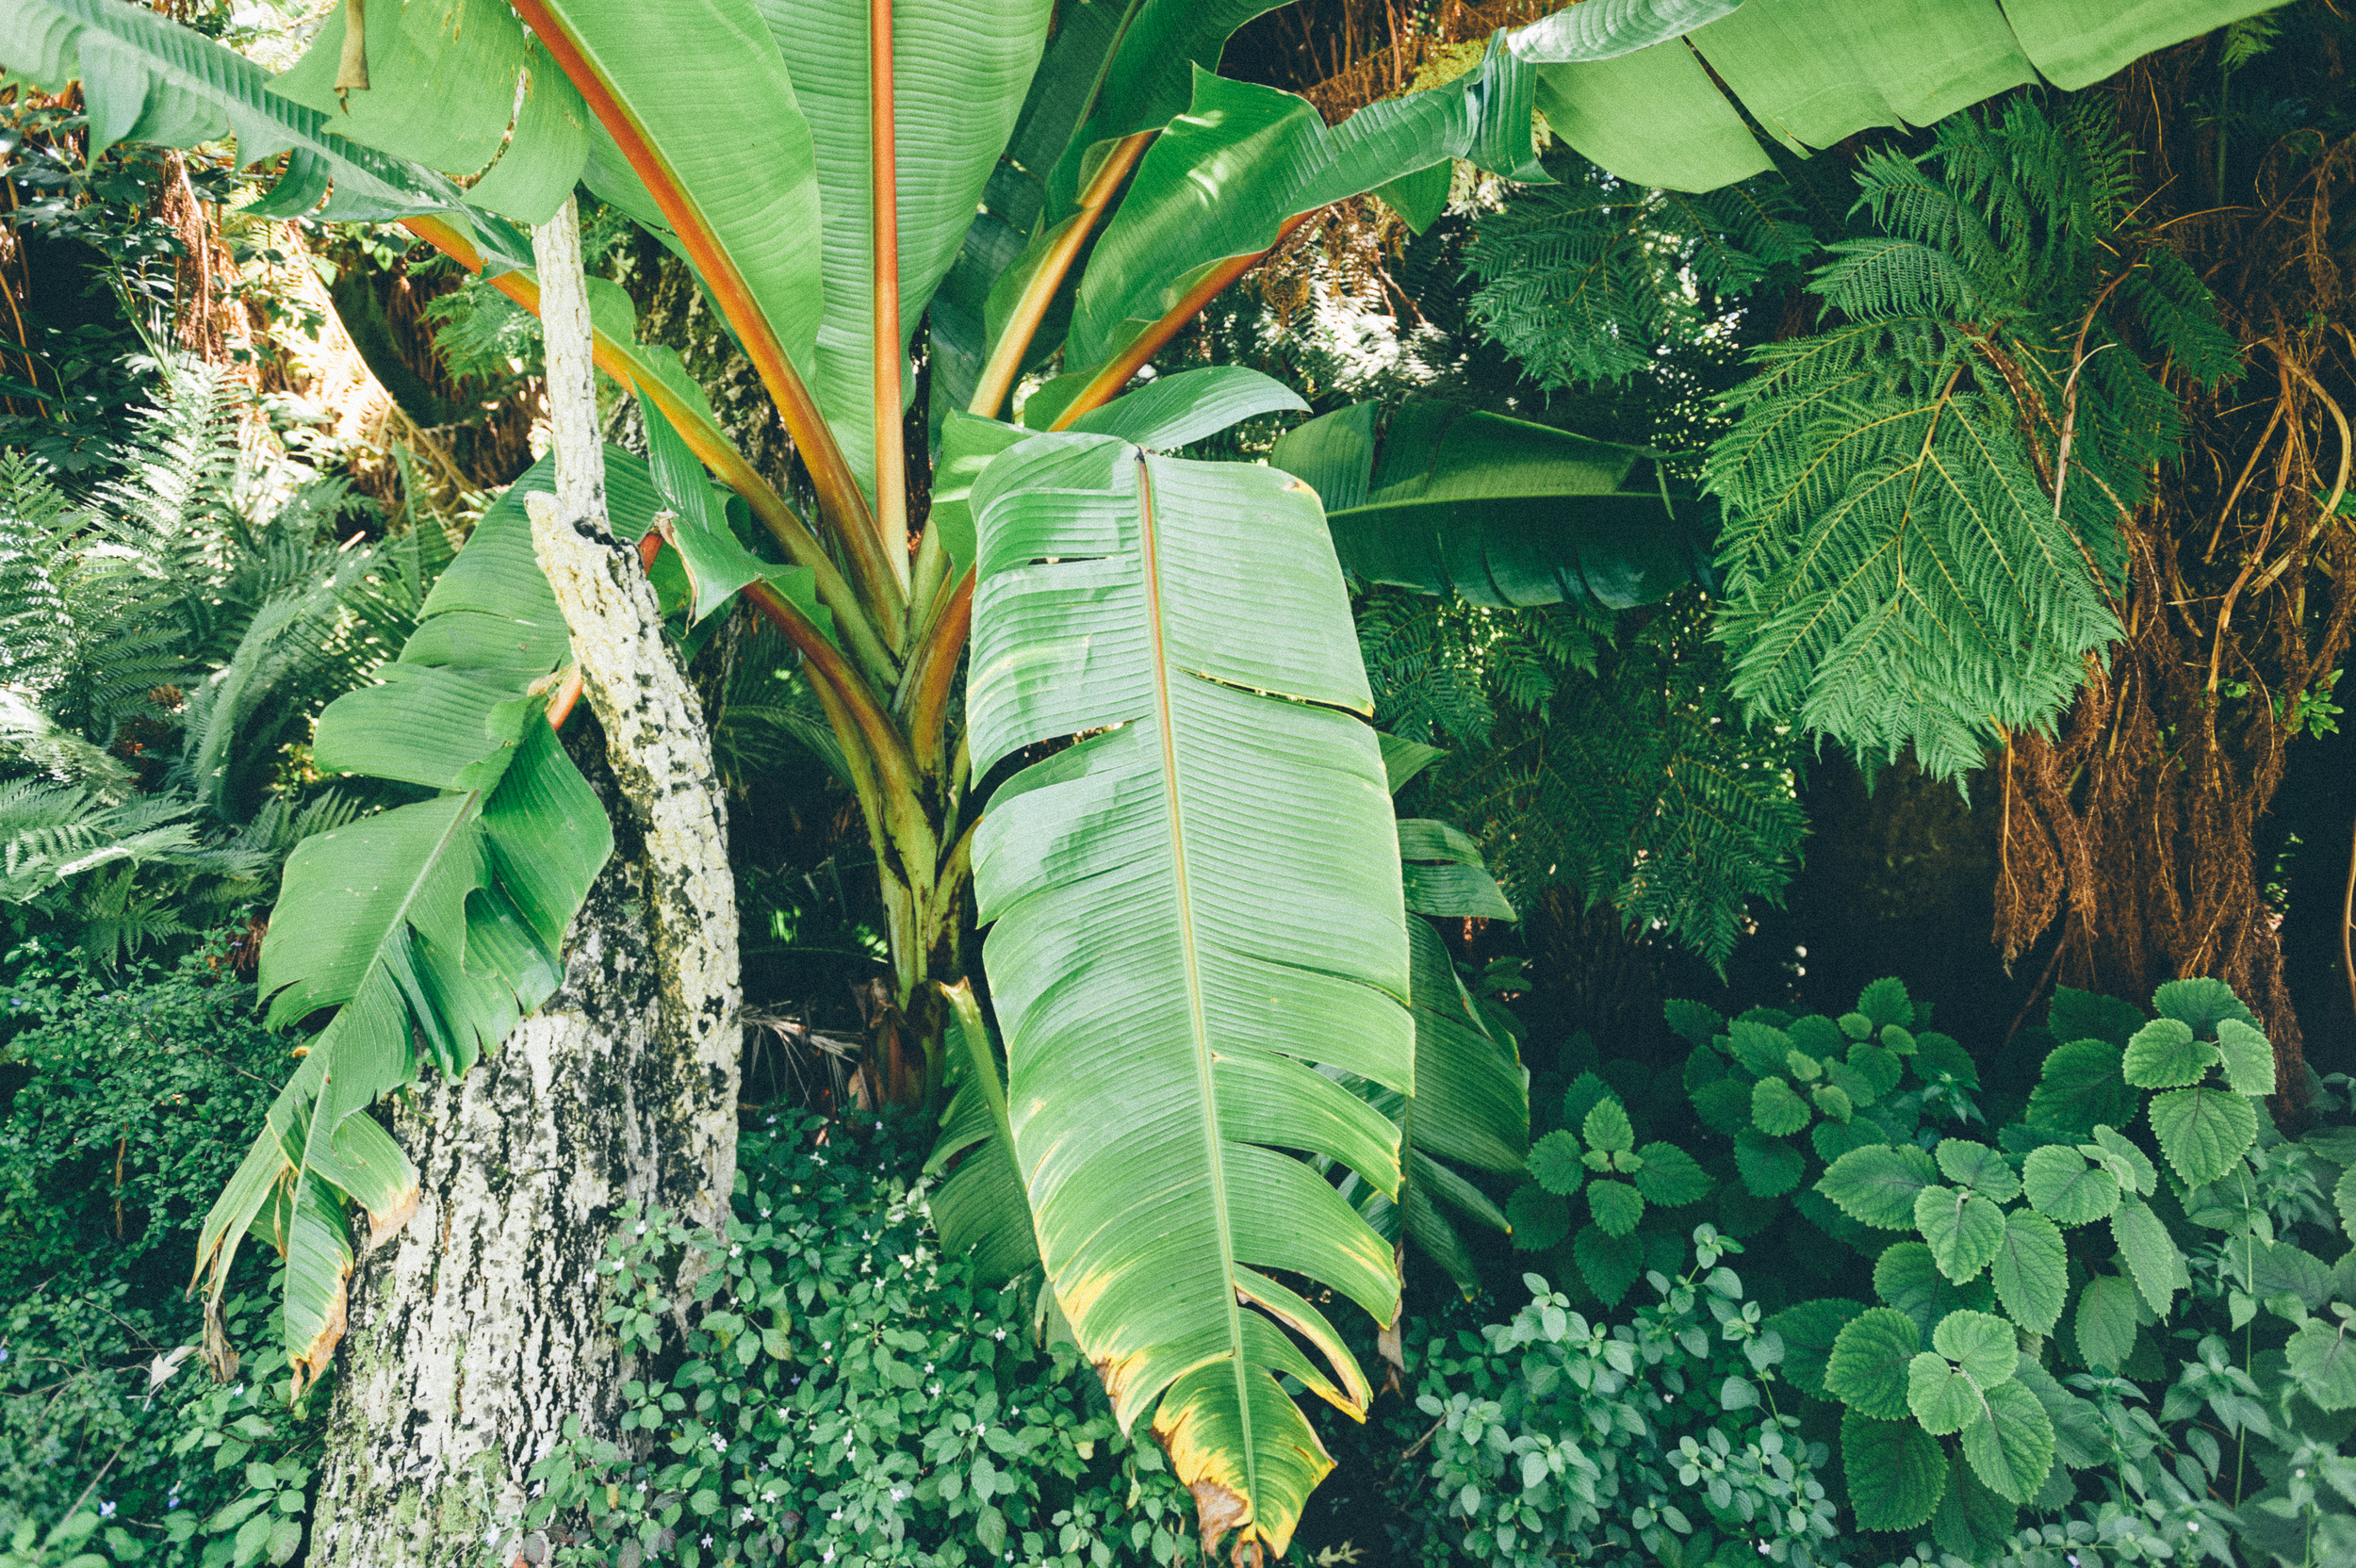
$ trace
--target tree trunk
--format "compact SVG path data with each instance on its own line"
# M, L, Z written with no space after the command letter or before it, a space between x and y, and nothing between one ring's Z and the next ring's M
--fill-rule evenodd
M329 1568L422 1568L475 1562L526 1505L525 1474L576 1414L587 1432L608 1429L625 1368L606 1331L595 1265L632 1205L662 1206L696 1224L719 1220L731 1192L740 1035L735 913L721 795L698 704L663 638L661 618L630 543L614 540L606 522L577 229L570 204L536 236L558 464L556 501L532 498L534 548L565 615L612 772L602 792L616 811L616 852L575 921L564 988L465 1081L427 1086L395 1125L421 1177L420 1209L396 1243L362 1265L330 1427L313 1560Z

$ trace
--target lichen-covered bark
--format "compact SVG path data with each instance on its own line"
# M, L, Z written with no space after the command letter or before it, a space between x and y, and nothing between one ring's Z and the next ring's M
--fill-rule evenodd
M615 814L616 852L573 926L564 988L462 1082L428 1084L396 1120L396 1134L421 1172L421 1206L407 1229L362 1266L327 1444L312 1560L323 1568L433 1568L481 1561L487 1536L513 1522L526 1501L524 1476L575 1414L590 1433L609 1428L623 1369L603 1321L595 1265L630 1206L657 1206L707 1224L723 1215L733 1182L740 1007L733 888L726 859L725 809L698 703L663 638L660 615L629 544L613 539L605 516L576 226L570 204L536 235L558 461L558 498L532 498L534 547L568 624L605 747L585 768Z

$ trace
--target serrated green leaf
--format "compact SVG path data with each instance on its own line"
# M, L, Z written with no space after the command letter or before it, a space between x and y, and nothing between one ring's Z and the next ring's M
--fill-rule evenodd
M2126 1083L2148 1089L2172 1088L2200 1082L2219 1060L2218 1049L2198 1039L2190 1027L2178 1019L2163 1017L2144 1025L2132 1039L2124 1054L2120 1070Z
M1857 1411L1878 1419L1899 1419L1908 1414L1907 1389L1910 1364L1922 1348L1922 1336L1914 1318L1889 1306L1862 1310L1837 1332L1828 1355L1823 1380L1826 1393Z
M1839 1056L1827 1058L1825 1065L1825 1086L1839 1089L1848 1100L1853 1108L1861 1109L1872 1105L1880 1096L1874 1078Z
M1522 1251L1544 1251L1559 1244L1570 1232L1571 1215L1567 1199L1527 1182L1514 1189L1506 1204L1506 1217L1512 1228L1513 1249Z
M1636 1188L1648 1202L1663 1208L1676 1208L1698 1201L1714 1189L1715 1183L1685 1151L1666 1142L1654 1142L1638 1151L1644 1164L1634 1175Z
M1556 1130L1531 1145L1526 1165L1530 1177L1548 1192L1565 1197L1577 1193L1584 1180L1583 1152L1574 1135L1565 1130Z
M1932 1521L1933 1536L1943 1552L1965 1563L1995 1562L2004 1553L2018 1517L2014 1505L1980 1481L1958 1448L1949 1459L1945 1494Z
M1612 1098L1614 1092L1610 1084L1595 1071L1580 1072L1565 1089L1562 1102L1562 1124L1565 1129L1578 1130L1595 1106Z
M1943 1275L1958 1284L1971 1280L1993 1259L2004 1234L2004 1216L1996 1204L1984 1197L1959 1189L1937 1186L1923 1188L1915 1200L1914 1222Z
M2356 1166L2351 1166L2341 1177L2334 1189L2333 1201L2339 1215L2344 1231L2352 1240L2356 1240Z
M2054 1038L2068 1042L2089 1038L2106 1042L2122 1050L2145 1021L2145 1015L2132 1004L2117 998L2058 987L2049 1009L2048 1029Z
M1890 1306L1908 1315L1925 1339L1940 1320L1959 1309L1984 1310L1993 1304L1993 1291L1983 1278L1958 1287L1939 1271L1927 1245L1918 1241L1905 1241L1886 1248L1874 1264L1873 1282L1876 1294Z
M1951 1037L1939 1032L1924 1031L1914 1044L1912 1069L1918 1080L1927 1084L1948 1077L1966 1088L1977 1089L1981 1086L1976 1064L1969 1052ZM1884 1037L1886 1042L1893 1032L1885 1030Z
M2147 1198L2156 1190L2157 1171L2145 1152L2108 1125L2098 1125L2094 1131L2093 1147L2080 1147L2091 1158L2103 1158L2115 1164L2121 1178L2122 1193L2130 1188Z
M1998 1298L2013 1320L2038 1334L2052 1334L2066 1306L2068 1291L2067 1246L2053 1220L2032 1210L2013 1210L2004 1215L2004 1233L1991 1266L1991 1280Z
M1933 1351L1922 1351L1912 1358L1908 1365L1906 1399L1909 1412L1926 1431L1938 1437L1959 1432L1984 1415L1983 1393L1969 1378L1949 1364L1947 1359Z
M1794 1084L1811 1084L1823 1075L1824 1064L1806 1052L1795 1048L1786 1054L1783 1070L1789 1073Z
M2023 1187L2032 1207L2061 1226L2078 1226L2109 1217L2121 1198L2119 1181L2108 1169L2093 1165L2073 1149L2059 1145L2049 1145L2031 1151L2023 1161Z
M1947 1488L1948 1462L1939 1443L1910 1419L1875 1419L1853 1408L1842 1418L1841 1430L1843 1465L1856 1523L1862 1530L1901 1531L1917 1528L1932 1516Z
M1785 1058L1791 1048L1790 1037L1780 1030L1746 1017L1736 1021L1728 1026L1728 1038L1734 1059L1750 1072L1765 1077L1779 1075L1785 1069Z
M1827 1084L1816 1086L1811 1091L1810 1098L1823 1115L1838 1122L1845 1123L1851 1120L1854 1114L1854 1104L1847 1093L1837 1086Z
M2042 1404L2055 1431L2056 1458L2071 1470L2105 1466L2112 1458L2106 1427L2100 1410L2090 1401L2073 1395L2025 1351L2020 1357L2015 1378Z
M2126 1263L2139 1293L2156 1315L2166 1315L2175 1290L2190 1286L2184 1259L2158 1216L2141 1200L2124 1200L2110 1220L2114 1243Z
M2231 1089L2204 1085L2154 1096L2146 1112L2164 1156L2186 1185L2203 1185L2221 1179L2237 1165L2257 1135L2258 1119L2254 1102Z
M2080 1356L2089 1367L2114 1373L2123 1366L2134 1349L2136 1327L2135 1288L2131 1281L2121 1276L2099 1275L2090 1279L2082 1292L2073 1324Z
M2299 1328L2286 1348L2290 1374L2301 1390L2319 1408L2330 1413L2356 1408L2356 1336L2351 1335L2348 1322L2314 1319Z
M1932 1156L1911 1144L1896 1145L1883 1143L1854 1150L1834 1160L1815 1187L1853 1219L1880 1230L1913 1230L1916 1201L1935 1182L1936 1169Z
M2237 1018L2227 1018L2217 1024L2218 1044L2223 1056L2226 1080L2235 1094L2266 1097L2276 1092L2277 1081L2274 1053L2270 1043L2260 1031Z
M1987 1413L1964 1429L1962 1449L1974 1474L1988 1487L2017 1504L2025 1503L2037 1494L2052 1465L2055 1444L2051 1419L2034 1395L2015 1381L1986 1391Z
M2254 1028L2258 1021L2227 984L2215 978L2199 977L2164 983L2154 993L2152 1008L2163 1017L2184 1023L2195 1036L2205 1037L2215 1033L2221 1022L2232 1018Z
M1601 1100L1586 1112L1581 1124L1581 1135L1589 1150L1612 1152L1629 1152L1635 1148L1632 1129L1628 1114L1617 1098Z
M1876 1027L1896 1026L1904 1028L1912 1026L1915 1021L1915 1008L1902 981L1895 977L1884 977L1868 984L1859 995L1857 1010L1865 1015Z
M1707 1128L1730 1138L1750 1126L1752 1092L1750 1085L1732 1077L1724 1077L1702 1085L1690 1093L1698 1116Z
M1862 1302L1835 1298L1805 1301L1768 1317L1763 1327L1780 1336L1786 1350L1781 1366L1785 1376L1804 1392L1815 1397L1830 1397L1825 1381L1831 1351L1844 1327L1869 1309Z
M1820 1120L1809 1129L1809 1141L1820 1160L1829 1166L1857 1149L1888 1146L1888 1135L1868 1118L1854 1117L1846 1121Z
M2118 1125L2135 1115L2138 1096L2120 1074L2126 1049L2099 1040L2073 1040L2068 1045L2058 1045L2045 1059L2045 1070L2029 1096L2029 1109L2023 1117L2033 1125L2079 1137L2089 1137L2101 1122Z
M1875 1099L1892 1092L1904 1079L1905 1068L1903 1060L1894 1054L1878 1045L1859 1041L1849 1049L1846 1061L1849 1068L1864 1075L1869 1082Z
M1664 1016L1672 1032L1693 1046L1706 1048L1725 1027L1725 1021L1715 1010L1700 1003L1683 999L1671 999L1664 1005Z
M1626 1182L1597 1181L1587 1188L1587 1199L1595 1223L1608 1236L1626 1236L1634 1230L1644 1212L1644 1200L1636 1188Z
M1938 1165L1950 1181L1979 1193L1999 1203L2007 1202L2021 1190L2019 1178L2000 1152L1975 1141L1950 1137L1941 1140L1935 1152Z
M1779 1197L1796 1188L1806 1167L1801 1152L1791 1144L1765 1136L1751 1129L1744 1129L1735 1136L1736 1167L1744 1185L1755 1198Z
M1861 1042L1867 1040L1872 1037L1874 1027L1873 1021L1862 1013L1854 1012L1843 1015L1835 1021L1848 1038Z
M1779 1077L1764 1077L1752 1086L1750 1110L1751 1125L1760 1133L1775 1137L1788 1136L1806 1127L1811 1119L1811 1111L1785 1080Z
M1956 1364L1976 1388L1985 1390L2013 1380L2020 1351L2012 1325L1995 1315L1966 1309L1952 1313L1935 1328L1932 1342L1935 1352Z
M1646 1260L1643 1239L1634 1235L1612 1237L1592 1224L1581 1227L1573 1242L1573 1257L1588 1285L1607 1308L1616 1307L1644 1268Z

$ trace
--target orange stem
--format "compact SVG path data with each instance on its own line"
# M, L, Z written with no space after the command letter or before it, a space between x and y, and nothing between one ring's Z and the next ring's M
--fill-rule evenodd
M799 649L815 683L824 683L841 699L884 776L883 785L905 790L913 786L914 768L907 744L866 684L825 634L799 610L766 582L756 581L740 590L744 597L773 622Z
M1068 428L1075 419L1109 401L1146 363L1220 292L1284 242L1312 214L1302 212L1285 220L1274 244L1261 252L1235 257L1219 266L1182 299L1170 312L1148 327L1130 346L1100 368L1049 428L1059 431Z
M1157 132L1150 129L1133 134L1116 144L1080 196L1075 214L1025 286L978 382L968 411L986 417L997 417L1020 376L1023 360L1063 280L1112 196Z
M870 0L870 115L873 278L873 409L875 465L875 525L879 544L905 596L908 586L907 480L901 409L902 364L896 204L896 138L892 40L892 0Z
M810 472L823 515L843 538L893 643L898 640L903 613L893 566L880 553L872 514L837 441L744 278L700 210L687 199L678 180L646 131L593 65L545 0L515 0L515 7L606 127L663 213L760 374Z
M548 711L548 722L552 729L561 730L583 690L583 671L577 663L564 673L551 699Z
M959 658L971 630L976 577L970 567L956 586L910 662L908 710L909 738L921 763L930 771L936 770L941 759L947 705Z

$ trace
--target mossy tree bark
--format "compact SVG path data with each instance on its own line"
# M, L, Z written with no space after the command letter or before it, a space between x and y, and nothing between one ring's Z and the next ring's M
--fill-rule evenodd
M396 1119L396 1132L421 1173L421 1206L403 1233L362 1266L330 1426L312 1560L328 1568L422 1568L480 1561L491 1537L514 1534L530 1465L555 1445L569 1415L592 1432L609 1429L625 1369L604 1324L596 1267L607 1242L640 1204L709 1223L723 1216L732 1185L740 1033L735 904L726 855L725 811L700 707L670 650L633 547L607 529L576 220L570 204L535 237L543 286L558 467L557 498L532 506L535 550L566 617L604 747L585 767L614 810L616 852L574 923L563 989L462 1082L428 1085Z

